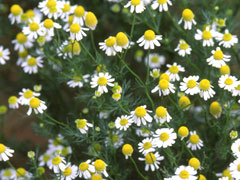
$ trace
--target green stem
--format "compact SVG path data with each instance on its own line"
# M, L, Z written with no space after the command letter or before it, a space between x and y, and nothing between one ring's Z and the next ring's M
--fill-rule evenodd
M150 49L148 49L147 58L148 56L147 65L147 70L146 83L145 81L146 87L149 81L149 68L150 58L149 54L150 56Z
M134 12L133 17L132 26L131 26L130 39L132 40L134 28L135 27L136 15Z
M97 50L94 42L94 40L93 31L92 30L90 31L91 41L92 45L96 53Z
M189 153L192 157L195 157L191 151L187 146L184 140L182 140L182 142Z
M147 180L147 179L139 170L133 158L130 156L130 158L132 162L133 163L136 170L139 175L145 180Z
M93 57L93 56L88 50L82 42L81 40L80 43L84 50L95 63L98 64L97 60Z
M69 126L63 123L58 121L45 112L44 111L44 115L52 121L57 124L65 127L70 128Z
M124 112L129 115L130 114L128 110L127 112L127 110L123 108L122 104L118 101L117 102L119 106L122 110Z

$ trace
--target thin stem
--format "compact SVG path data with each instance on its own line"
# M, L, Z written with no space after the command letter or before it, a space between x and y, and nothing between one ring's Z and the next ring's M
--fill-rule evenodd
M129 115L130 114L127 110L123 108L122 104L118 101L117 102L117 103L122 110L124 112Z
M98 64L97 61L93 56L88 50L82 42L81 40L80 43L84 50L95 63Z
M133 158L130 156L130 158L132 162L133 163L136 170L139 175L145 180L147 180L147 179L139 170Z
M147 65L147 70L146 83L145 81L146 87L149 81L149 70L150 56L150 49L148 49L147 58L148 56Z
M92 30L90 31L91 41L92 45L96 53L97 50L94 42L94 40L93 31Z
M55 123L68 128L70 129L71 128L67 125L63 123L58 121L45 112L44 111L44 115L52 121L55 122Z
M133 17L132 26L131 26L130 39L132 40L134 28L135 27L136 15L134 12Z
M189 153L192 157L195 157L191 151L187 146L184 140L182 140L182 142Z

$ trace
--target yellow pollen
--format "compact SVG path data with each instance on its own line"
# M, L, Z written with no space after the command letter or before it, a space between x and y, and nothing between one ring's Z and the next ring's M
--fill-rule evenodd
M228 65L223 65L225 66L221 66L220 71L221 75L231 74L230 73L230 69Z
M189 104L190 105L191 104L190 99L186 96L182 96L179 100L179 106L182 108L187 108Z
M229 177L229 180L231 180L232 179L230 170L226 169L225 169L222 174L222 177Z
M70 15L68 19L68 24L72 24L74 16L72 15Z
M99 77L98 82L97 82L99 86L103 86L107 85L108 81L105 77Z
M133 152L133 147L129 144L125 144L122 148L122 153L125 155L131 155Z
M165 132L161 134L159 138L160 138L160 140L164 142L168 140L169 138L169 134Z
M128 120L124 118L120 120L120 125L125 126L128 122Z
M2 52L0 50L0 57L2 57Z
M18 53L19 57L24 58L26 58L28 56L28 52L25 48L24 51L20 52L20 50ZM0 55L0 57L1 57L1 56Z
M164 4L168 1L166 0L158 0L158 3L160 4Z
M34 109L39 107L40 105L40 100L39 99L34 97L34 98L31 99L29 103L31 108L33 108Z
M194 80L189 80L187 83L187 87L190 88L190 89L195 87L196 85L196 81Z
M85 18L85 22L86 26L91 27L97 26L96 25L98 21L94 13L92 12L88 12Z
M17 101L17 97L15 96L11 96L10 98L9 96L8 103L11 104L15 104Z
M200 161L196 158L191 158L188 163L189 165L190 166L194 168L196 170L200 168Z
M175 74L177 74L179 72L179 68L177 66L173 65L169 68L170 73Z
M57 12L57 8L55 7L51 7L49 10L50 13L56 13Z
M158 63L159 61L159 60L158 56L154 56L151 58L151 62L154 63Z
M232 85L233 84L233 80L231 78L227 78L224 83L227 85Z
M146 151L146 149L150 149L152 146L153 145L149 142L145 142L147 143L144 143L143 147Z
M12 12L10 13L14 15L12 16L17 16L21 14L23 10L22 9L19 5L15 4L13 6L12 4L10 11Z
M50 159L50 155L47 154L43 156L43 160L45 163Z
M189 172L186 170L184 170L180 172L179 176L183 179L187 179L189 176Z
M18 43L23 44L27 41L27 37L22 33L18 33L16 37L16 38L18 42Z
M33 18L35 16L35 12L31 9L29 11L28 9L26 13L28 17L29 18Z
M72 172L71 168L67 167L63 172L64 177L65 176L68 176L72 174Z
M91 180L102 180L102 176L99 174L94 174L91 176Z
M80 171L84 171L88 170L89 166L89 164L85 162L84 162L80 164L79 167Z
M185 50L189 48L189 45L186 43L181 43L179 47L180 49Z
M206 91L210 89L210 84L209 80L205 79L201 80L199 84L199 88L204 91Z
M161 74L160 79L160 80L164 79L168 81L170 80L170 78L168 74L165 73Z
M236 87L235 88L236 90L240 90L240 84Z
M188 136L189 132L188 128L185 126L181 126L178 130L178 134L179 136L184 137Z
M6 148L5 145L1 144L0 145L0 154L4 152L5 152Z
M76 82L80 82L82 79L82 77L76 75L74 76L73 77L73 81Z
M34 22L29 25L31 31L34 32L38 30L39 29L39 25L36 23Z
M148 164L154 164L156 162L156 158L154 154L152 153L148 153L145 157L145 162Z
M226 41L230 41L232 39L232 35L229 33L227 33L223 35L223 40Z
M75 23L73 24L71 24L70 29L71 32L76 34L77 33L79 32L81 28L80 25L79 25Z
M22 177L25 176L26 172L27 171L23 168L18 168L16 172L16 176L18 177Z
M4 177L8 177L12 176L12 174L11 170L5 170L3 174Z
M56 6L57 4L55 0L48 0L47 4L46 5L49 9Z
M194 134L190 136L190 139L189 139L192 144L198 144L200 140L199 136L196 134Z
M205 40L208 40L212 38L212 35L210 31L204 30L202 34L202 38Z
M240 164L238 164L238 171L240 171Z
M28 59L27 62L29 66L34 66L38 63L37 62L36 58L32 57Z
M77 6L74 12L75 16L79 17L83 17L85 13L85 8L84 10L83 6Z
M216 50L214 54L215 55L213 55L215 60L222 60L224 56L223 52L220 50Z
M185 21L191 21L194 17L194 16L193 12L189 9L185 9L182 13L182 16Z
M63 12L67 12L70 11L71 7L69 4L64 4L64 7L62 9Z
M45 20L44 21L44 27L48 29L54 28L53 27L54 25L52 20L51 19L47 19Z
M24 92L23 96L27 99L31 98L32 96L33 98L33 92L30 90L28 90Z
M131 4L135 6L139 5L141 2L140 0L131 0Z
M136 108L135 111L135 115L140 118L143 118L146 114L147 113L145 108L144 108L140 106Z
M162 107L164 106L159 106L156 110L156 112L155 112L158 117L163 118L167 116L167 112L166 108Z
M63 160L59 157L54 157L52 160L52 164L55 165L59 165L62 161Z
M105 43L107 47L111 47L115 45L116 41L116 38L114 37L109 37L106 41Z
M85 127L87 123L86 120L82 119L78 119L77 121L76 119L77 127L78 128L80 128L81 129Z
M100 172L104 170L105 170L106 166L105 162L100 159L99 159L95 161L94 164L96 171Z
M165 90L169 88L169 81L166 80L166 79L162 79L158 82L160 83L158 84L160 89L163 90Z
M124 47L125 46L128 44L128 38L123 32L119 32L116 36L117 45Z
M155 39L155 35L154 31L150 30L146 30L148 31L145 31L144 36L145 39L149 41L154 40Z
M219 115L217 114L221 113L222 109L220 104L216 101L212 102L210 106L210 110L211 114L215 115Z

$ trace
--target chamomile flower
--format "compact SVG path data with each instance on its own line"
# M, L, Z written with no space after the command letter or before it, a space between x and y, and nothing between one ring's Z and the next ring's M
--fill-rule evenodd
M172 118L169 114L166 108L162 106L158 106L160 107L156 107L158 108L156 109L154 117L157 123L160 122L162 124L165 122L170 122L170 121Z
M142 13L145 9L145 8L144 4L142 0L129 0L131 1L127 1L129 2L123 7L126 8L130 7L130 12L133 13L134 13L134 11L137 13Z
M211 103L209 108L210 112L216 119L220 118L222 112L222 108L219 102L215 101Z
M116 44L117 48L115 49L119 52L122 52L123 49L127 49L131 47L129 46L135 43L131 42L130 42L126 34L122 32L119 32L116 36Z
M45 0L41 2L40 2L38 6L41 12L49 18L51 19L52 18L56 19L60 16L62 12L62 7L63 9L64 5L61 1L55 0Z
M185 126L181 126L178 130L178 134L181 138L181 140L182 140L189 135L189 129Z
M23 51L19 51L18 54L18 58L16 63L18 66L22 66L20 65L27 60L28 54L28 52L25 48Z
M13 109L17 109L19 106L18 98L16 96L12 96L8 98L9 108Z
M150 76L154 78L154 79L159 78L160 74L160 69L155 68L151 71L150 72Z
M14 44L14 50L17 51L24 51L25 48L30 48L34 45L33 44L32 40L28 39L28 37L21 32L17 34L16 39L11 42Z
M127 158L128 160L128 157L132 155L133 151L133 147L129 144L125 144L122 148L122 152L124 155L126 160Z
M55 156L51 159L52 160L48 162L48 165L49 169L53 170L54 173L59 173L60 171L64 171L66 167L66 162L64 158L64 157L59 156Z
M72 23L74 24L71 24L69 29L68 29L65 31L70 32L70 36L71 40L75 40L79 41L83 39L84 36L88 36L87 35L84 31L88 31L90 29L82 27L78 24L76 23Z
M12 155L14 152L15 151L11 149L3 144L0 143L0 161L6 161L10 159L8 158L14 156Z
M105 177L108 177L108 174L106 170L107 165L103 160L99 159L95 160L97 161L94 161L93 165L94 165L96 173L104 174Z
M173 128L161 128L156 130L154 135L152 136L155 137L154 140L155 145L159 148L164 147L162 148L166 148L173 145L174 143L175 145L175 139L177 138L177 134L175 133Z
M6 48L5 50L2 45L1 47L0 45L0 64L5 64L7 60L8 60L10 59L9 54L10 56L10 52L9 49Z
M95 30L96 27L98 23L98 21L94 13L90 11L88 12L87 13L85 19L85 24L89 29L94 30Z
M0 172L0 176L2 179L3 180L11 180L14 174L15 174L15 170L11 168L7 168L9 169L2 169Z
M69 56L71 59L73 56L74 55L79 55L81 51L81 49L80 44L76 41L73 40L69 41L64 41L62 45L61 45L59 49L57 49L58 53L59 56L63 56L64 60L65 59Z
M111 36L109 37L105 40L103 41L105 42L100 42L99 45L101 50L105 51L105 54L108 56L115 56L117 51L121 50L117 47L116 38L116 37Z
M232 152L236 157L240 158L240 139L238 139L232 144L231 148Z
M78 175L78 167L76 165L72 165L69 163L68 163L65 168L62 172L63 173L59 174L59 178L61 178L61 180L71 180L75 179Z
M154 142L152 138L144 138L142 142L138 143L138 147L139 151L140 152L144 155L148 154L149 152L153 152L155 151L155 147L156 147Z
M232 96L240 96L240 81L238 81L236 82L236 86L232 91Z
M181 39L179 42L178 46L176 47L174 51L177 51L179 55L183 57L187 54L188 55L190 55L192 50L189 44L188 44L183 40Z
M183 110L184 111L188 110L191 106L191 102L189 98L186 96L181 96L179 100L178 104Z
M218 83L220 88L223 88L225 90L229 90L227 91L232 92L237 86L237 78L234 76L226 75L222 75L219 79Z
M216 33L212 28L210 31L210 27L206 27L206 29L202 31L198 29L197 28L197 33L195 35L195 39L198 40L203 40L203 46L214 46L214 43L213 38L216 37L217 34Z
M51 19L46 19L40 24L43 28L44 34L52 37L53 35L54 37L54 29L60 29L61 27L61 25L55 22Z
M73 76L72 80L68 81L67 84L70 85L68 86L73 88L77 87L81 88L85 82L89 82L89 79L87 79L91 76L88 74L85 75L81 76L83 75L78 76L78 75Z
M194 19L195 15L193 13L190 9L184 9L184 11L182 13L182 17L178 23L179 24L183 23L181 22L184 21L184 29L188 29L191 30L192 28L192 24L196 25L196 21Z
M38 68L42 68L43 66L43 61L41 57L36 57L36 58L29 55L27 58L27 60L20 65L22 66L25 73L32 74L36 74L38 72Z
M155 35L155 32L151 30L146 30L148 31L145 31L144 35L139 38L137 42L138 43L140 47L144 46L144 49L154 49L156 45L158 48L161 44L158 41L162 40L162 35Z
M23 13L23 9L17 4L13 4L15 5L12 5L10 9L10 13L9 16L8 16L11 22L11 24L14 24L16 21L16 23L20 23L21 21L21 17Z
M76 120L75 121L76 125L79 130L82 134L86 134L88 130L89 127L93 127L94 126L90 123L88 123L86 119L78 119Z
M46 111L47 107L48 106L46 106L44 101L43 101L38 98L34 97L30 99L29 104L29 108L27 114L29 117L31 114L33 110L37 115L38 113L42 114L45 109Z
M154 10L158 8L159 8L159 12L166 11L168 11L168 5L171 6L172 4L171 0L155 0L151 6L153 10L154 8Z
M151 93L155 93L155 92L159 91L159 95L160 97L163 93L163 96L165 96L171 93L175 93L175 89L174 85L167 80L165 79L160 79L158 85L153 89L152 89Z
M28 36L26 37L31 40L36 39L40 36L43 36L44 34L43 28L41 27L40 23L40 19L38 18L33 18L35 19L30 19L29 22L28 26L23 27L23 33Z
M223 47L227 48L231 48L233 45L238 43L238 39L236 35L231 35L233 34L229 33L229 31L227 28L223 34L222 33L218 33L217 37L216 35L216 40L219 41L219 45L223 45Z
M240 175L240 167L239 169L240 165L240 158L239 158L235 160L230 164L230 168L229 169L231 173L233 180L234 178L239 179Z
M73 14L74 12L74 6L71 6L70 2L65 0L64 0L60 3L64 4L62 5L63 7L61 9L60 18L64 20L68 18L70 14Z
M222 49L221 51L220 47L216 47L218 48L216 50L212 50L212 55L211 57L207 59L208 64L212 66L217 68L221 68L223 66L227 64L224 62L229 62L231 57L232 56L223 54Z
M196 131L190 131L190 136L188 141L187 142L187 147L194 151L195 150L201 149L202 145L203 147L203 142L200 138L198 134L197 135Z
M193 167L189 166L184 166L182 165L178 167L175 171L175 177L174 175L172 179L175 180L197 180L197 173L196 169L195 171Z
M19 96L19 100L18 98L20 104L23 105L28 105L31 98L32 99L33 97L37 97L40 96L40 93L33 92L32 90L23 88L21 92L19 92L20 98Z
M186 77L183 78L183 82L180 83L180 90L187 94L194 95L194 94L198 94L200 91L199 87L198 86L198 82L197 82L199 78L199 76L190 76L186 78Z
M202 79L199 83L200 92L199 93L200 97L204 99L205 101L209 99L215 95L215 91L212 89L213 87L210 82L210 81L206 79Z
M146 109L148 107L145 105L141 106L138 106L133 112L132 110L130 117L135 124L137 124L137 126L140 126L141 124L146 125L148 121L150 123L152 122L152 118L148 113L152 112L151 111Z
M107 86L113 87L114 85L113 83L115 79L107 72L105 73L101 72L97 75L94 75L91 80L90 85L91 83L91 88L95 88L98 87L97 91L101 92L102 93L107 93L108 91Z
M71 24L73 24L73 20L74 16L72 15L70 15L66 18L68 19L62 20L66 23L65 24L63 27L63 28L66 32L70 27Z
M149 54L149 58L147 55L145 58L145 63L147 66L148 62L149 60L149 68L160 68L161 66L161 65L165 64L165 57L160 55L156 53L151 53L153 54Z
M50 160L54 157L52 157L52 153L49 151L46 152L40 156L38 160L39 160L39 166L44 166L48 164L49 163L51 163L48 161L52 161Z
M179 65L175 62L174 61L173 65L167 64L168 69L169 68L166 72L169 76L170 77L170 81L179 81L180 79L179 74L177 73L181 72L185 72L185 68L180 65Z
M83 177L85 179L90 179L91 177L90 171L92 173L96 172L95 171L95 170L94 166L91 164L91 160L88 160L79 164L79 177L81 178Z
M80 24L78 25L82 26L84 25L84 21L86 14L86 12L83 6L76 6L74 10L74 14L73 23Z
M24 169L25 168L17 168L14 175L10 178L13 180L20 180L31 179L32 178L32 174Z
M152 135L152 131L149 130L145 128L139 128L141 129L137 129L136 132L137 135L143 137L150 137L148 136Z
M151 171L155 171L155 170L159 169L160 160L161 162L164 158L165 157L161 156L160 155L158 152L154 153L151 152L147 154L146 153L145 158L143 158L139 157L138 160L143 161L145 161L145 171L146 171L150 170L148 169L151 168Z
M130 120L130 117L126 115L122 115L122 116L117 118L115 121L115 125L117 129L126 131L131 125L133 122L131 118Z

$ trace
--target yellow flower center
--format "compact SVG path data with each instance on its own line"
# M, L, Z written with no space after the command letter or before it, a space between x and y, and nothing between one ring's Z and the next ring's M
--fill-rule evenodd
M196 85L196 81L194 80L189 80L187 83L187 87L190 88L190 89L195 87Z
M148 164L154 164L155 161L156 163L156 158L154 154L152 153L148 153L145 157L145 162Z
M161 134L159 138L160 138L160 140L165 142L166 141L169 139L169 134L165 132Z
M93 174L91 178L91 180L102 180L102 176L99 174Z
M85 162L84 162L80 164L79 167L80 171L84 171L88 170L89 166L89 164Z
M77 33L79 32L81 28L79 24L73 23L75 24L71 24L70 29L71 32L76 34Z
M120 120L120 125L125 126L128 122L128 120L124 118Z
M119 139L118 135L117 134L113 134L111 139L112 143L116 143Z
M63 12L67 12L70 11L71 7L69 4L64 4L64 7L62 9Z
M131 0L131 4L135 6L139 5L141 2L140 0Z
M55 165L59 165L62 161L63 160L59 157L54 157L52 160L52 164Z
M190 164L188 165L192 167L196 170L199 169L200 165L200 161L196 158L192 158L190 159L188 164Z
M84 10L83 6L77 6L74 12L75 16L79 17L83 17L85 13L85 8Z
M224 83L227 85L232 85L233 84L233 80L231 78L227 78Z
M189 45L186 43L181 43L179 47L180 49L185 50L189 48Z
M77 128L80 128L81 129L85 127L87 123L86 120L82 119L79 119L75 122L77 122Z
M167 112L166 108L162 107L164 106L159 106L156 110L156 115L161 118L163 118L167 116Z
M104 77L99 77L98 82L97 82L99 86L105 86L108 82L108 80Z
M198 144L200 140L199 136L196 134L194 134L190 136L190 139L189 139L192 144Z
M144 143L143 147L146 151L146 149L150 149L152 146L153 145L149 142L145 142L147 143Z
M16 38L18 42L18 43L23 44L27 41L27 37L22 33L18 33Z
M199 88L204 91L206 91L210 89L210 84L209 80L205 79L201 80L199 84Z
M38 63L37 62L36 58L32 57L28 59L27 62L29 66L34 66Z
M106 166L106 164L104 163L105 162L100 159L99 159L95 161L94 164L96 171L100 172L104 170L105 170Z
M45 163L49 160L51 156L47 154L43 156L43 160Z
M116 36L117 45L122 46L122 47L127 45L128 41L128 37L122 32L119 32Z
M230 69L228 65L223 65L225 66L221 66L220 71L221 75L231 74L230 73Z
M50 19L46 19L45 21L44 19L44 24L43 24L45 28L49 29L53 28L54 25L52 20Z
M179 136L184 137L188 136L189 132L188 128L185 126L181 126L178 130L178 134Z
M215 115L219 115L217 114L221 113L222 109L220 105L217 101L213 102L212 102L210 106L210 110L211 114Z
M186 96L182 96L179 100L179 105L181 108L185 108L191 103L189 98Z
M158 0L158 3L160 4L164 4L168 1L166 0Z
M3 174L4 177L10 177L12 174L11 170L5 170Z
M37 23L33 22L29 25L31 31L34 32L38 30L39 29L39 25Z
M223 171L222 177L229 177L229 180L232 180L232 178L230 170L226 169Z
M34 109L39 107L40 105L40 100L39 99L34 97L34 98L31 99L29 103L31 108L35 108Z
M20 50L18 53L19 57L24 58L26 58L28 56L28 52L25 48L24 51L20 52ZM1 51L0 53L1 55ZM0 55L0 57L1 57L1 56Z
M238 171L240 171L240 164L238 164Z
M214 54L215 55L213 55L215 60L222 60L224 56L223 52L220 50L216 50Z
M115 92L112 96L112 98L116 100L120 99L121 95L121 94L116 92L116 94Z
M208 40L212 38L212 35L210 31L204 30L202 34L202 38L205 40Z
M232 35L229 33L227 33L223 35L223 40L226 41L230 41L232 39Z
M154 63L158 63L159 61L159 60L158 56L154 56L151 58L151 62Z
M86 16L85 21L86 26L91 27L95 26L97 23L97 19L94 13L90 12L88 12Z
M28 17L29 18L33 18L35 16L35 12L31 9L29 11L28 9L26 13Z
M185 9L182 13L182 16L185 21L191 21L194 17L194 16L193 12L189 9Z
M74 76L73 77L74 82L80 82L82 79L82 77L76 75Z
M55 0L48 0L48 3L47 1L46 5L49 9L56 6L57 4Z
M184 170L180 172L179 176L183 179L187 179L189 176L189 172L186 170Z
M2 57L2 52L0 50L0 57Z
M28 90L24 92L23 96L27 99L31 98L32 96L33 98L33 92L30 90Z
M198 176L198 180L207 180L205 176L201 174ZM230 179L229 178L229 180L230 180Z
M179 68L177 66L173 65L169 68L170 73L175 74L177 74L179 72Z
M109 37L106 41L105 43L107 47L111 47L115 45L116 41L116 38L114 37Z
M25 176L26 172L27 171L23 168L18 168L16 172L16 176L18 177L22 177Z
M147 112L146 109L140 106L139 108L138 106L135 110L135 115L140 118L141 118L145 116Z
M17 97L16 96L12 96L8 99L8 103L11 104L15 104L17 101Z
M145 31L144 36L145 39L149 41L154 40L155 39L155 35L154 31L150 30L146 30L148 31Z
M141 129L141 130L143 134L149 134L150 131L144 128Z
M158 84L160 89L165 90L169 88L169 81L165 80L167 79L162 79L158 82L160 83Z
M68 18L68 24L72 24L74 16L72 15L71 14Z
M168 74L165 73L161 74L160 79L160 80L164 79L168 81L170 80L170 78Z
M129 144L125 144L122 149L122 153L125 155L131 155L133 152L133 147Z
M21 20L23 21L27 21L29 17L28 16L26 13L23 13L21 16Z
M65 176L68 176L72 174L72 171L70 167L67 167L63 172L64 177Z
M5 152L6 148L5 145L1 144L0 145L0 154L4 152Z
M13 6L12 4L10 11L12 12L10 13L14 15L12 16L17 16L21 14L22 13L22 9L19 5L15 4Z
M240 90L240 84L236 87L235 88L236 90Z
M55 6L56 7L51 7L49 10L50 13L56 13L57 11L57 7Z

